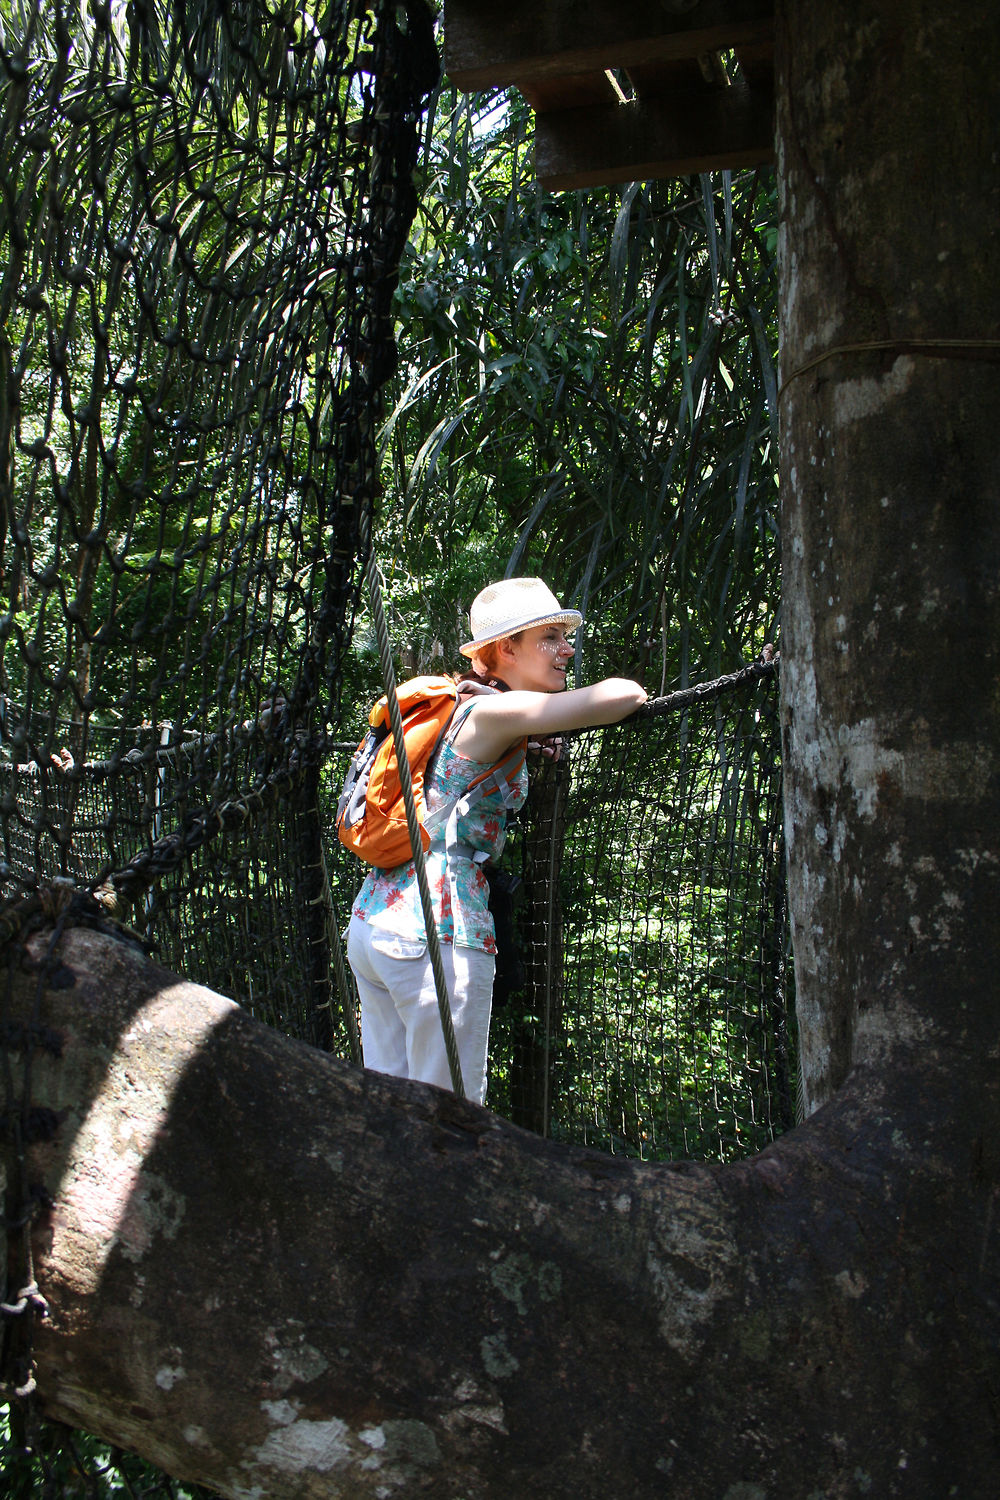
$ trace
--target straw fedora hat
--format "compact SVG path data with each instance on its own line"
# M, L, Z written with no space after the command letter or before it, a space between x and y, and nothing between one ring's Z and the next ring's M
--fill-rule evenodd
M510 578L490 585L477 595L470 609L470 627L473 638L459 647L461 653L469 658L482 647L533 626L555 623L575 629L581 625L584 617L578 610L564 608L540 578Z

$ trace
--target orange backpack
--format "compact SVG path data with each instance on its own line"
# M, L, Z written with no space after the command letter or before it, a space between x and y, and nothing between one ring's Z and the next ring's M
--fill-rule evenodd
M337 808L336 823L339 841L368 863L385 870L397 867L413 857L387 700L383 694L369 713L370 728L353 756ZM463 698L494 689L457 683L443 676L419 676L398 686L397 693L423 848L429 849L432 837L425 827L427 812L424 797L424 783L438 749ZM511 788L525 758L526 741L519 742L505 758L474 779L464 796L474 802L495 788ZM445 821L439 809L435 814L435 824Z

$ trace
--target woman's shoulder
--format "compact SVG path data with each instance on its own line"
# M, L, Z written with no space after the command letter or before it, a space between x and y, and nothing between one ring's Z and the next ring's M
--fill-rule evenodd
M466 767L472 775L487 769L493 763L476 760L465 753L450 739L443 742L436 758L435 765L439 772L443 772L447 769L450 775L461 774Z
M482 767L491 767L504 759L526 741L526 732L521 730L518 723L511 723L511 715L507 707L508 701L525 695L507 692L488 698L475 698L467 705L454 735L449 737L452 748L469 763Z

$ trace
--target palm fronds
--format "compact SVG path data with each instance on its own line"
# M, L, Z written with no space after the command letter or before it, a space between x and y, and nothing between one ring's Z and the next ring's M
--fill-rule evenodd
M591 669L645 671L651 684L682 682L693 672L726 671L755 653L776 628L775 332L774 193L769 175L730 174L558 195L543 194L531 177L529 116L519 101L441 93L423 167L422 204L397 295L401 345L399 387L384 443L387 490L403 499L398 525L387 510L380 543L425 590L467 581L459 561L471 532L489 538L492 557L507 558L507 571L540 571L587 612ZM469 570L465 603L484 578Z

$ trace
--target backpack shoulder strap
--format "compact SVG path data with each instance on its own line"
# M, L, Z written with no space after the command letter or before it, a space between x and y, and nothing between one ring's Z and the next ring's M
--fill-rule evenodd
M451 743L474 705L476 698L484 696L497 696L501 690L484 683L463 680L457 684L459 696L456 708L442 743ZM528 741L526 737L512 745L506 753L485 772L470 783L469 792L489 780L500 790L500 772L510 785L525 761ZM484 788L483 792L478 793L476 800L492 788ZM508 804L509 798L505 793L504 802Z
M403 719L417 712L424 714L436 714L443 700L458 703L458 687L449 677L432 675L422 675L397 685L396 695ZM387 695L383 694L374 705L369 714L369 722L373 727L389 724L388 701Z
M461 681L456 684L457 692L456 705L450 722L441 743L451 743L461 726L466 720L477 698L484 696L494 696L500 691L485 684L481 684L470 681Z

